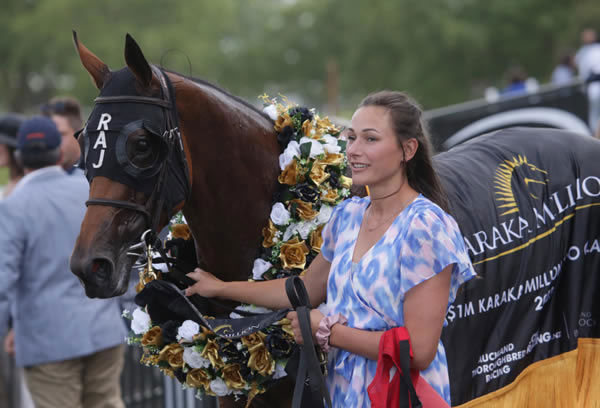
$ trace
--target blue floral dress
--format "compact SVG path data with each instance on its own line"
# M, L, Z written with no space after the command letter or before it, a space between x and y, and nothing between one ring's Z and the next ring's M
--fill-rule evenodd
M352 197L337 206L323 232L322 254L331 265L327 288L327 308L329 314L340 313L348 318L348 326L365 330L381 331L404 325L403 307L405 294L413 287L439 273L447 266L453 264L448 306L453 302L459 286L476 275L464 246L463 238L454 219L435 204L420 194L415 200L402 211L377 243L365 253L358 263L352 263L354 249L365 211L370 203L369 197L362 198ZM330 353L328 383L334 407L371 407L366 388L375 376L377 362L341 349L332 348ZM444 347L440 340L435 358L428 368L421 372L422 377L450 404L450 392L447 363Z

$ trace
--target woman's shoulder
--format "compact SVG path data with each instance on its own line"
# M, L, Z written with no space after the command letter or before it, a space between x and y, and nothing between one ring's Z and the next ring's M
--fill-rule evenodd
M411 224L417 224L434 228L444 227L450 230L458 229L457 224L454 218L440 207L440 206L421 194L413 203L413 210L411 213Z

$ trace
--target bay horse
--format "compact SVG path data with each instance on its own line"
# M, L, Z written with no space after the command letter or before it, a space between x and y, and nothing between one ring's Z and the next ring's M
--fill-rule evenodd
M585 347L600 356L600 325L595 324L600 303L592 294L600 289L599 274L583 272L600 270L600 227L600 179L593 165L600 156L600 142L564 131L544 129L509 129L486 135L435 156L434 164L447 191L450 204L479 277L466 283L449 309L443 339L448 355L453 401L471 407L493 403L487 396L493 394L495 406L516 406L527 400L533 406L549 406L545 398L554 398L558 389L597 392L585 385L585 379L600 376L600 369L585 362L585 354L568 354L579 350L578 339L583 336L593 341ZM280 150L272 120L248 103L207 82L160 69L148 63L137 43L127 34L125 45L126 68L114 72L73 36L82 63L101 92L80 139L87 164L87 178L91 180L89 204L71 260L71 269L81 280L89 297L107 298L125 293L133 260L126 254L148 228L158 232L176 211L182 210L192 231L197 252L205 268L224 280L245 280L257 253L262 228L266 225L279 172L278 161ZM252 401L253 406L290 406L292 394L291 381L286 379ZM547 364L536 378L526 366L569 355L569 367L549 372ZM220 399L221 407L237 406L233 399ZM575 388L564 387L574 377L578 381ZM587 326L574 328L581 316ZM515 383L522 384L523 394L516 393ZM538 392L528 393L534 379ZM579 295L577 304L570 299Z
M126 68L114 72L78 40L74 31L74 42L82 63L91 76L102 97L111 98L120 95L133 95L139 99L124 102L114 98L114 105L97 103L87 123L86 132L108 132L140 119L140 115L154 109L152 114L161 116L164 107L151 105L152 99L161 101L164 96L160 75L166 75L172 86L172 96L176 111L186 174L180 177L190 185L182 185L180 190L188 190L175 201L169 200L157 211L147 203L159 175L151 177L145 193L136 188L136 180L128 184L116 182L102 173L91 179L89 200L110 200L117 205L89 205L71 259L71 269L80 279L89 297L107 298L121 295L127 290L130 273L134 260L127 253L129 248L140 241L141 234L150 227L150 212L156 213L154 227L158 232L178 210L182 211L194 237L197 252L206 268L225 280L244 280L251 269L262 229L267 222L279 172L278 158L280 149L271 119L248 103L204 81L186 78L175 73L153 69L132 37L127 34L125 46ZM146 125L134 130L128 148L131 161L142 163L157 152L160 147ZM253 406L291 406L292 386L286 379L282 385L254 398ZM98 154L97 158L86 157L101 169L120 174L126 182L131 179L116 164L117 157L111 157L109 149L102 152L103 142L96 141ZM221 398L220 407L243 406L243 402L235 403L232 398ZM126 207L118 203L131 202L137 207ZM105 108L112 109L109 123ZM95 146L88 146L89 153Z

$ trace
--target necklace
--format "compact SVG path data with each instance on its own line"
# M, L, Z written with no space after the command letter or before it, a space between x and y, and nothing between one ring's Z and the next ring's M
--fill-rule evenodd
M394 211L391 216L387 217L381 222L375 226L370 226L369 223L371 211L371 207L369 207L369 211L366 215L365 219L365 223L366 229L370 232L371 232L377 229L386 224L404 210L413 199L409 198L402 206L399 211Z
M376 197L378 198L371 197L371 201L375 201L384 199L392 196L399 192L402 188L404 186L405 182L403 182L398 189L391 193L387 195L380 197Z

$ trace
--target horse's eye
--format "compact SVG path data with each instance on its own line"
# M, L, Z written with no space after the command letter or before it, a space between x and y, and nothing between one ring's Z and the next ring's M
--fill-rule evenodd
M138 140L136 144L136 151L140 153L145 153L149 150L150 146L150 145L147 140L141 139L143 140Z
M158 158L159 150L158 141L150 135L140 132L129 135L126 144L127 154L128 158L132 164L139 168L147 168L152 166Z

